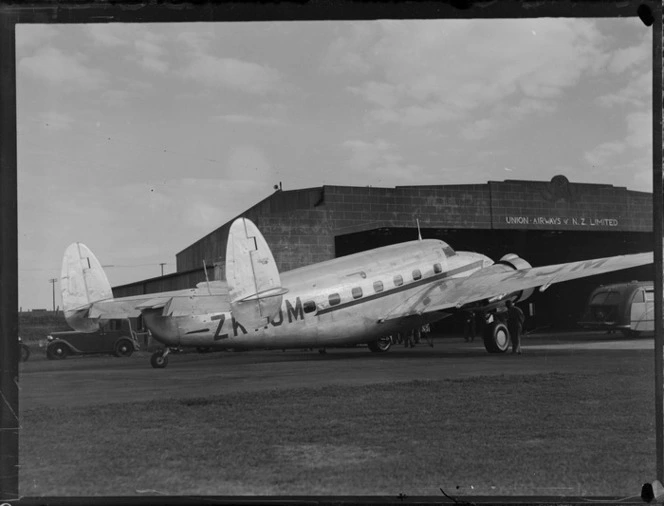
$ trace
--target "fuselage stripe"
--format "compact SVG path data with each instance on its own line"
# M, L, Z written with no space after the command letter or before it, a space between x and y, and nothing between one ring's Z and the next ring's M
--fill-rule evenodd
M317 311L316 315L320 315L347 308L359 304L397 293L424 285L450 277L463 272L471 270L482 265L482 261L480 260L455 269L416 281L408 284L404 284L400 286L351 301L326 308Z

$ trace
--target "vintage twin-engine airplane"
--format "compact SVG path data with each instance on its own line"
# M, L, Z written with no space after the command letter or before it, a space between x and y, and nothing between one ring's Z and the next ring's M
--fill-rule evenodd
M226 281L199 282L197 288L114 299L109 282L98 260L84 244L74 243L67 248L63 259L61 287L66 320L76 330L91 332L97 329L101 320L142 316L145 325L166 348L152 355L151 363L154 368L166 367L168 353L183 346L243 349L323 348L365 342L371 351L387 351L391 342L388 336L439 320L459 310L470 310L488 314L502 307L509 300L516 302L526 300L538 286L542 292L554 283L652 263L652 253L631 254L534 268L517 255L507 254L496 263L480 253L455 251L441 240L422 239L378 248L314 264L279 274L273 255L258 228L247 218L237 218L230 227L226 253ZM505 325L496 318L485 333L484 342L488 352L505 352L509 344L509 335Z

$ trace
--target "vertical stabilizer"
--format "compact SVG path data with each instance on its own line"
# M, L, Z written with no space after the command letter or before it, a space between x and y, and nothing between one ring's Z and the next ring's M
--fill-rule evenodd
M98 260L88 247L81 243L73 243L65 250L62 265L60 285L65 318L72 328L82 331L92 331L98 328L97 321L86 318L88 310L92 303L113 298L112 291L109 281Z
M281 306L282 297L286 290L282 289L277 266L271 251L264 238L254 223L245 218L239 218L234 221L229 231L226 253L226 276L233 314L237 321L249 327L257 327L267 324L268 320L276 314Z

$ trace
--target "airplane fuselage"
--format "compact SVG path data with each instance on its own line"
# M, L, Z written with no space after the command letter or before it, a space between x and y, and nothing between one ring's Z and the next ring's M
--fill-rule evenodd
M320 347L372 342L381 337L414 328L425 323L437 320L444 316L438 313L423 316L389 319L390 311L430 284L444 279L468 276L493 263L488 257L477 253L455 252L443 241L427 239L388 246L339 258L281 273L282 287L286 289L280 308L264 325L258 328L247 326L233 316L227 296L219 295L219 311L209 310L205 313L171 317L162 315L161 310L143 311L145 324L156 338L168 347L189 346L233 349Z

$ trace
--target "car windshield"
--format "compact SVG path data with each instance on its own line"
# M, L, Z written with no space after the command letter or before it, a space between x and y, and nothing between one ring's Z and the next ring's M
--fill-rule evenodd
M617 305L620 300L620 293L616 291L600 291L595 294L592 298L590 305Z

